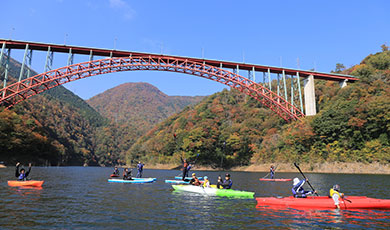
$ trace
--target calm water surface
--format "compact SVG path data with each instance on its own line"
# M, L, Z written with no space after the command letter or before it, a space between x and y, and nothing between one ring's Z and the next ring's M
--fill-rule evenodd
M0 229L51 229L55 228L66 229L197 229L287 229L317 229L330 228L349 229L353 228L386 229L390 228L390 211L368 210L307 210L256 208L256 201L252 199L232 199L220 197L208 197L203 195L174 192L170 184L165 184L164 179L171 179L181 171L167 170L144 170L144 177L157 177L157 182L150 184L130 184L108 183L107 179L111 172L112 168L86 167L34 167L30 175L32 179L41 179L46 181L42 189L32 189L12 188L7 185L7 180L14 179L14 168L0 169ZM364 195L377 198L390 198L390 175L307 174L313 186L318 190L321 195L326 195L330 187L335 183L341 184L342 191L348 195ZM290 196L291 182L260 182L258 178L262 177L267 173L231 172L234 183L233 187L237 189L256 192L256 196ZM212 172L202 171L197 174L201 176L207 175L211 178L211 182L215 182L217 177L222 172ZM300 175L297 173L277 173L277 177L290 178Z

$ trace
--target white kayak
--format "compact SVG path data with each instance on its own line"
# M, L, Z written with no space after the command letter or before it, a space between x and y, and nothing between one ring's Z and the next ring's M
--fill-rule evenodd
M135 178L132 180L115 179L108 179L108 182L123 183L150 183L154 182L154 178Z

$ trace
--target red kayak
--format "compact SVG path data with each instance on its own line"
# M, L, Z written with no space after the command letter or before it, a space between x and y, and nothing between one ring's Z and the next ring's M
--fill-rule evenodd
M270 197L260 197L256 198L257 202L257 207L265 206L280 207L298 208L311 209L334 209L335 207L333 199L328 197L322 196L311 196L313 197L302 198L286 197L282 198ZM341 209L390 209L390 199L383 199L369 198L365 196L349 196L344 199L340 198L340 202L339 205Z
M116 177L120 177L120 176L115 174L111 174L110 176L111 178Z
M281 182L290 181L293 179L287 179L283 178L277 179L261 178L258 180L263 181L280 181Z
M30 181L8 181L8 185L14 187L23 186L40 187L43 185L44 181L28 180Z

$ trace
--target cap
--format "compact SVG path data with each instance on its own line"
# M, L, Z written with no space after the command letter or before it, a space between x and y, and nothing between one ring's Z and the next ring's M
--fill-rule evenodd
M204 176L204 179L208 179L208 177L206 176Z
M228 173L224 175L226 176L224 177L230 177L230 174Z
M195 176L197 174L193 173L192 172L192 176Z
M340 190L340 186L337 184L336 183L333 187L334 190L339 191Z
M300 182L299 178L294 178L293 180L293 184L294 186L298 184Z

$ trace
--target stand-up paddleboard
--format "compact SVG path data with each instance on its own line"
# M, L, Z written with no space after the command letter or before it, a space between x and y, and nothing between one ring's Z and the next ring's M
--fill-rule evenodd
M293 179L285 178L274 179L266 178L261 178L258 180L263 181L276 181L283 182L290 181Z
M132 180L115 179L108 179L108 182L123 183L150 183L154 182L154 178L135 178Z
M165 183L182 184L189 184L189 181L177 180L165 180Z
M44 181L30 180L28 181L8 181L8 185L13 187L24 186L37 187L41 187L43 185Z
M188 179L184 180L185 181L181 180L165 180L165 183L181 184L189 184L190 182L190 180ZM200 183L202 183L205 181L200 180Z
M152 179L154 181L158 180L155 178L131 178L134 180L139 180Z
M182 180L182 177L180 176L175 176L175 179ZM191 177L186 177L183 179L187 180L191 180L193 178ZM204 178L202 177L196 177L200 180Z

